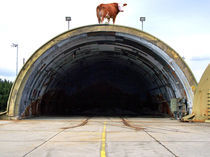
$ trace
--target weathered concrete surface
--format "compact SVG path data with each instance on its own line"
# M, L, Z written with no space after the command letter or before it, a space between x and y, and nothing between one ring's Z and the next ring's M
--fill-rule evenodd
M91 118L87 120L84 118L49 118L43 117L29 120L11 121L0 121L0 155L5 157L38 156L42 157L49 156L53 156L90 157L100 157L100 152L102 148L102 134L105 125L105 149L107 157L114 157L118 156L123 157L146 156L146 157L157 156L184 156L210 156L210 123L183 123L165 118L127 118L126 121L131 127L125 125L120 118Z

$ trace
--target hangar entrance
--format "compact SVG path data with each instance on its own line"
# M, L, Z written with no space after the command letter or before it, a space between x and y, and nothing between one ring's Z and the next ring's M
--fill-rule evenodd
M171 98L178 98L187 97L189 110L191 111L193 94L191 87L197 84L190 70L182 59L175 51L158 39L144 32L131 28L114 25L91 25L68 31L56 37L44 45L34 53L24 66L17 78L9 98L7 116L20 118L43 115L70 116L153 116L171 116L170 105Z
M58 84L51 90L44 95L41 100L41 115L54 115L61 116L65 115L80 116L110 116L114 117L125 116L169 116L170 112L168 104L169 103L161 101L158 96L162 93L159 86L156 96L152 94L159 85L152 83L153 79L151 78L146 78L145 73L135 65L131 65L124 60L110 55L110 60L104 60L105 56L104 54L104 58L100 56L100 60L95 57L86 63L83 62L83 66L77 65L73 71L69 70L69 74L62 78ZM166 92L163 88L162 92Z

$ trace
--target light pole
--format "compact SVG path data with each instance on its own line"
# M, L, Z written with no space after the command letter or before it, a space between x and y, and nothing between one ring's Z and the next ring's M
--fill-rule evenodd
M142 22L142 32L143 30L143 22L146 21L146 17L140 17L140 21Z
M67 17L65 18L68 23L68 31L70 29L70 25L71 17Z
M13 44L10 46L15 47L17 48L16 55L16 77L18 73L18 44L11 43Z
M25 63L25 58L23 58L23 66Z

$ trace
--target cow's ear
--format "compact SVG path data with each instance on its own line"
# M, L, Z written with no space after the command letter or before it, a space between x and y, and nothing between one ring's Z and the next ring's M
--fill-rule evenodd
M127 6L127 3L124 3L123 6Z

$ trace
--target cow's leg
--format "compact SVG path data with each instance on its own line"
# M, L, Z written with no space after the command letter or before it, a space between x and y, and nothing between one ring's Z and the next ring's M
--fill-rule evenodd
M115 21L116 17L113 17L113 24L115 24Z
M106 18L108 19L108 24L110 22L110 18Z
M101 22L102 24L103 22L105 17L103 16L102 15Z
M101 21L100 17L98 17L98 18L98 22L100 25Z

